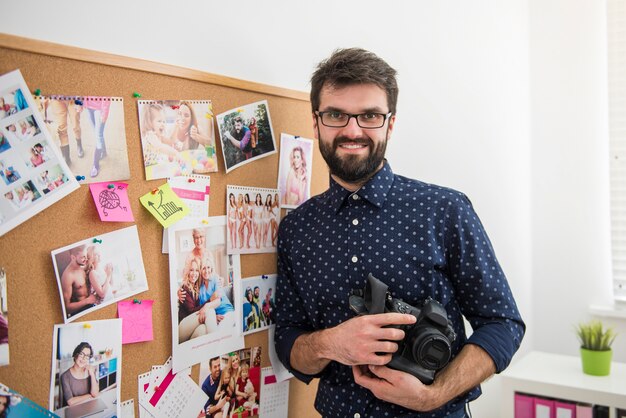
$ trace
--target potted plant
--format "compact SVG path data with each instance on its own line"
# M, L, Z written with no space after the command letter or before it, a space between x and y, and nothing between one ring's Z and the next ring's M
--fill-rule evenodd
M576 328L577 335L581 345L580 349L583 369L584 373L597 376L605 376L609 375L612 356L612 351L611 346L616 336L616 334L613 329L608 327L605 329L601 321L595 320L585 323L580 323Z

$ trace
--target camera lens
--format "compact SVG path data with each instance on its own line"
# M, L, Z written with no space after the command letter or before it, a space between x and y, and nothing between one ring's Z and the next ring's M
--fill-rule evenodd
M432 329L422 329L421 332L415 333L415 337L411 343L412 353L415 361L423 368L431 370L438 370L444 367L450 359L451 353L451 349L449 341L443 334L436 330Z

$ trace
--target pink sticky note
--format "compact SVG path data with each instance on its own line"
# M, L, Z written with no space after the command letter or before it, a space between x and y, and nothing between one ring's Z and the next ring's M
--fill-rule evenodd
M118 317L123 319L122 324L122 344L133 343L153 340L152 308L153 300L141 300L141 303L136 303L132 301L122 301L118 302Z
M92 183L89 185L92 196L100 217L100 221L115 222L134 222L134 219L127 192L128 186L126 183L116 182L102 182L100 183Z

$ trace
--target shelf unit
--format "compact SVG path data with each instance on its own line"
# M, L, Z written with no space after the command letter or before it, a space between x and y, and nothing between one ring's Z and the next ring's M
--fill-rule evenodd
M583 374L580 357L533 351L512 365L502 373L503 392L501 416L514 418L514 394L518 392L575 402L595 404L609 406L611 410L611 418L616 416L616 408L626 409L626 364L613 361L610 376L600 377Z

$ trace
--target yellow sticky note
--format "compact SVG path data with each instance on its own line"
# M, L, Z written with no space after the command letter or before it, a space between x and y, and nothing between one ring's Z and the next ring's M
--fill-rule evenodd
M182 219L189 214L190 210L187 206L172 190L168 182L158 188L140 197L140 201L145 208L160 222L162 226L166 228Z

